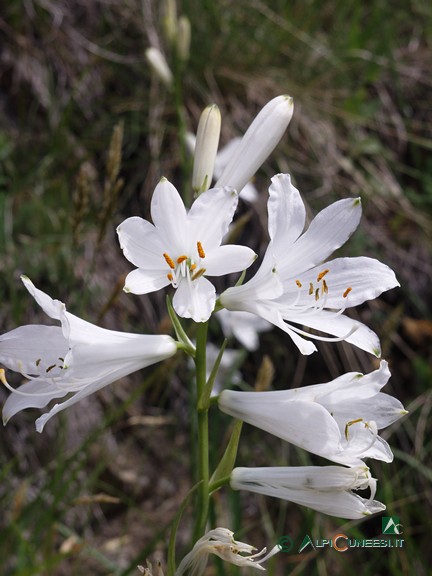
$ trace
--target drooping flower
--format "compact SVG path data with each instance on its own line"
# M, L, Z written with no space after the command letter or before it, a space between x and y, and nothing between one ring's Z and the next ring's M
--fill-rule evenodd
M388 462L392 461L393 455L387 442L378 436L378 431L388 426L406 413L402 405L396 398L380 392L381 388L386 384L390 376L387 363L381 360L380 368L366 375L358 373L347 373L328 383L281 391L249 392L224 390L219 397L219 406L222 411L313 453L338 463L353 466L361 465L363 459L368 457Z
M261 570L266 570L261 564L280 551L277 545L265 556L266 548L257 553L253 554L256 548L248 544L235 540L233 532L225 528L219 527L208 532L200 539L195 544L193 548L183 559L175 572L175 576L182 576L186 573L190 576L203 576L208 560L209 554L214 554L223 560L242 567L249 567Z
M176 290L173 300L173 306L178 315L200 322L206 322L213 311L216 297L214 287L205 276L219 276L244 270L255 260L255 253L248 247L232 245L220 245L234 214L238 200L238 194L230 188L212 189L203 193L197 198L188 213L177 190L166 179L162 179L155 189L151 203L151 213L153 224L139 217L128 218L117 229L121 247L126 258L138 268L127 275L124 290L136 294L145 294L172 285Z
M255 276L243 285L229 288L220 295L220 302L226 309L247 311L262 317L288 333L303 354L310 354L316 350L315 345L304 337L322 340L345 340L379 357L380 353L379 339L376 334L363 324L342 314L347 308L359 305L378 296L383 292L399 285L392 270L377 260L368 257L340 258L324 262L331 253L344 244L359 224L361 213L360 199L346 199L338 201L323 210L315 217L306 231L302 233L305 222L305 207L297 189L292 185L288 174L279 174L273 178L269 191L268 212L270 242L260 267ZM330 338L308 333L295 325L305 326L334 336Z
M53 399L63 398L69 394L73 394L68 399L56 405L48 412L36 420L36 428L40 433L49 419L59 412L109 384L131 373L174 355L177 349L175 341L169 335L139 335L108 330L98 327L67 312L64 304L52 298L34 286L27 277L22 276L23 283L32 296L50 318L60 321L61 326L31 325L22 326L0 336L0 364L23 375L29 381L12 391L3 408L3 420L4 424L19 411L30 407L43 408ZM2 370L1 378L4 384L10 389Z
M372 478L368 467L364 465L360 465L353 467L331 466L279 467L244 468L236 468L232 471L230 483L231 487L236 490L245 490L290 501L295 503L329 515L350 519L356 519L385 510L385 505L378 501L374 500L376 489L376 480ZM369 499L364 498L352 491L370 489L370 495Z

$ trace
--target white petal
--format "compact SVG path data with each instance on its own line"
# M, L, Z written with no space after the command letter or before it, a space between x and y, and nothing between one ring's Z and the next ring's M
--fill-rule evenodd
M359 199L345 199L336 202L321 211L312 221L308 229L295 243L292 249L288 252L283 260L279 265L279 272L283 278L289 278L300 274L304 271L324 261L331 253L344 244L357 227L361 216L361 204Z
M146 294L160 289L170 284L166 271L154 270L148 270L144 271L140 269L135 269L126 276L124 288L125 292L129 292L135 294Z
M21 279L24 284L26 288L46 314L50 317L54 319L60 319L65 307L63 303L57 300L53 300L52 298L42 291L36 288L29 278L23 275Z
M157 229L150 223L139 217L132 217L127 219L118 226L117 231L119 238L120 245L126 258L134 265L145 270L167 270L167 264L162 254L168 249L161 241Z
M10 369L24 374L33 375L43 374L51 366L59 364L59 358L64 358L68 350L68 342L63 336L61 327L38 325L28 325L20 327L0 336L0 363Z
M328 291L326 295L326 308L332 308L337 309L359 305L366 301L378 297L381 293L399 285L394 273L389 267L374 259L366 257L357 257L355 258L340 258L326 262L302 274L298 274L295 278L284 278L284 286L286 293L283 298L284 302L297 301L298 306L311 304L315 296L308 293L308 288L311 282L317 288L321 288L321 284L317 280L318 274L325 270L329 271L324 275ZM298 298L299 290L295 283L296 279L300 280L304 288L300 292L300 298ZM351 289L346 297L342 297L349 287Z
M16 390L27 395L22 395L18 393L13 393L7 398L2 411L4 425L17 413L28 408L44 408L52 399L64 397L69 392L67 388L65 389L54 387L52 383L38 378L38 379L25 383Z
M187 221L187 227L191 230L190 234L194 242L200 241L206 253L220 246L223 236L227 233L230 222L231 223L238 201L238 195L232 188L227 187L218 189L212 189L200 194L193 204L188 214ZM190 246L189 250L195 249L196 246Z
M219 276L242 271L248 268L256 259L256 254L249 247L234 245L226 245L218 247L208 254L200 263L206 268L206 276Z
M328 412L318 404L299 400L281 401L272 401L272 392L237 392L229 390L224 390L219 397L219 406L222 411L231 415L310 452L332 459L333 454L338 453L341 448L340 442L341 436L337 424Z
M271 179L272 183L269 189L268 214L268 225L270 238L274 243L274 251L281 256L284 256L286 252L290 247L298 238L303 230L305 222L305 207L298 190L291 184L291 180L289 174L278 174Z
M209 318L214 309L216 297L216 292L214 287L206 278L202 277L194 281L183 280L179 285L174 295L173 302L173 306L178 315L185 318L191 318L196 322L206 322Z
M181 252L187 244L188 235L187 224L187 216L185 207L183 201L175 187L166 179L163 177L156 187L151 200L151 214L153 222L158 230L161 241L166 244L166 252L174 251L178 248Z

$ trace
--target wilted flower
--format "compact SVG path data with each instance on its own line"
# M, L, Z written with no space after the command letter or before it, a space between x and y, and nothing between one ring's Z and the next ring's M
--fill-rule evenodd
M244 270L255 260L255 254L249 247L230 245L220 245L234 214L238 200L238 194L230 188L213 189L204 192L197 198L188 213L177 190L166 179L162 179L155 189L151 203L151 213L153 224L139 217L128 218L117 228L120 244L126 258L138 268L127 275L124 291L139 294L147 294L171 284L176 290L173 300L173 306L178 315L192 319L196 322L204 322L208 320L214 308L216 297L215 288L204 276L219 276Z
M214 554L224 560L241 567L245 566L261 570L266 570L261 564L280 551L276 545L265 557L266 548L255 554L251 554L257 549L245 543L234 540L234 533L228 529L219 527L206 533L203 537L196 542L192 550L184 557L175 573L175 576L181 576L187 572L191 576L202 576L208 561L209 554Z
M364 465L360 465L353 467L327 466L236 468L232 471L230 484L233 489L249 491L290 501L295 503L329 515L350 519L356 519L385 510L385 505L373 499L376 491L376 480L372 478L368 467ZM370 498L366 499L353 492L353 490L364 490L370 488Z
M327 341L344 340L378 356L381 354L378 336L363 324L344 315L345 310L374 298L389 289L399 285L392 270L378 261L369 257L341 258L323 262L331 253L344 244L359 224L361 213L360 199L346 199L338 201L323 210L314 218L306 232L302 233L305 221L305 207L297 189L292 185L288 174L279 174L273 178L269 191L268 212L270 242L261 265L256 274L245 284L229 288L220 295L220 304L229 310L250 312L272 323L288 333L303 354L310 354L316 350L315 345L304 337ZM304 326L335 336L330 338L308 333L293 324Z
M61 327L40 325L28 325L20 327L0 336L0 363L12 370L19 372L30 381L15 390L10 388L3 373L1 377L4 384L12 391L3 408L3 421L5 425L11 417L21 410L32 407L43 408L53 399L62 398L69 393L73 394L70 398L55 406L47 413L36 420L36 430L41 432L47 422L52 416L107 385L131 373L174 355L177 349L175 341L169 335L139 335L108 330L98 327L67 312L65 305L37 289L27 277L23 276L22 281L27 289L48 316L61 322Z
M382 360L379 369L366 375L358 373L347 373L328 383L313 385L295 389L280 391L248 392L225 390L220 395L219 406L222 411L313 453L338 463L353 466L362 464L362 459L368 457L389 462L394 458L388 443L378 436L377 431L388 426L406 413L402 405L396 398L380 392L381 388L386 384L390 376L387 363Z

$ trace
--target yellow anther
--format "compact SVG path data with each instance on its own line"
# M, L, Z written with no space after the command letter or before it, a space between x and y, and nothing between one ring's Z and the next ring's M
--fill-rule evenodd
M329 271L329 269L326 269L324 270L318 274L317 278L317 282L320 282Z
M192 275L191 280L193 281L197 279L203 275L205 273L206 269L204 268L200 268L199 270Z
M171 283L173 280L173 275L170 273L168 273L167 276L168 279Z
M348 441L349 439L349 427L355 424L363 421L362 417L354 420L348 422L345 427L345 436Z
M8 384L5 376L5 371L4 369L0 369L0 381L5 385L7 385Z
M203 248L201 242L198 241L197 244L197 250L200 257L201 258L205 258L205 253Z
M322 281L322 293L324 294L328 294L328 287L324 278Z
M350 287L348 287L343 294L343 298L346 298L348 295L352 290L352 288Z
M171 269L175 269L175 264L171 257L166 253L163 253L163 255L167 263Z
M309 295L312 295L314 292L314 288L312 282L310 282L309 291Z
M300 288L302 288L302 283L298 280L295 281L297 286Z
M182 255L177 258L177 263L180 264L186 260L187 260L187 256L186 255Z
M319 288L316 288L315 293L315 300L318 301L319 299Z

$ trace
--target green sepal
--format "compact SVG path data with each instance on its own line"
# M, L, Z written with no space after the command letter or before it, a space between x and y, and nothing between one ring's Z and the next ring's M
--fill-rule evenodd
M239 420L236 420L233 427L232 433L224 453L219 463L210 480L210 492L227 483L235 464L242 426L243 422Z

